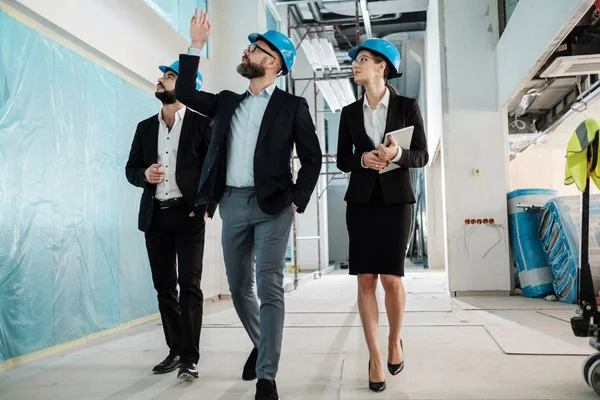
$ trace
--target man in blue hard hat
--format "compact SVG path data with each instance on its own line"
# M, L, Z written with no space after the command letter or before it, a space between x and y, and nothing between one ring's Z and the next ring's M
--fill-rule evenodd
M184 104L214 119L215 123L211 144L203 170L198 193L198 204L218 202L223 223L222 244L228 281L235 309L254 346L241 374L244 381L257 379L255 399L279 399L275 382L281 350L284 315L283 275L285 255L294 214L305 210L318 180L322 163L322 152L306 100L278 89L275 84L277 77L288 73L293 66L296 54L295 47L289 38L276 31L249 35L249 45L243 52L237 72L249 80L249 89L243 94L226 91L215 94L194 90L194 77L198 69L201 52L212 31L207 13L196 11L191 22L191 46L187 55L180 55L180 75L176 87L176 95ZM292 178L290 163L294 144L301 164L296 183ZM253 289L255 268L259 304Z
M212 124L210 119L188 109L175 97L175 85L179 72L179 60L168 66L159 66L164 75L158 80L155 96L163 103L159 113L139 123L137 127L126 166L126 177L132 185L143 188L138 219L138 228L144 233L154 286L158 295L158 303L166 342L169 349L169 355L152 370L156 373L167 373L179 369L178 378L189 380L198 377L199 343L203 312L203 294L200 287L203 259L206 218L214 216L215 205L196 205L196 194L202 166L209 146ZM193 89L200 90L203 78L198 72L193 79ZM179 297L176 290L178 282L180 289Z

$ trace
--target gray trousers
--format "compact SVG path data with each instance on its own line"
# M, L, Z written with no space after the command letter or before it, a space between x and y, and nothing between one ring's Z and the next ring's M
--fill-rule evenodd
M224 195L219 204L221 217L223 222L222 237L223 254L230 291L235 309L254 346L258 349L257 378L274 380L277 373L280 356L285 312L283 282L283 272L285 264L285 256L290 230L293 220L293 212L291 205L277 215L267 215L259 208L253 188L233 188L227 187ZM254 291L254 278L256 264L256 283L258 300Z

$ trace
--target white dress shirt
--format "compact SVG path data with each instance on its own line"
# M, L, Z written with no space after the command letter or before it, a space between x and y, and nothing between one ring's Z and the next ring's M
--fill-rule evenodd
M390 95L389 89L386 86L384 95L380 101L374 109L371 108L368 103L366 94L365 93L363 105L364 127L367 134L371 140L376 150L382 142L385 132L388 111ZM391 161L396 162L400 160L402 153L402 149L399 149L397 156ZM361 158L361 163L364 168L368 168L364 163L364 162Z
M161 168L166 172L162 182L157 184L155 198L160 201L182 197L182 194L176 182L176 167L179 140L186 110L184 105L175 115L175 119L174 124L170 131L167 125L162 118L162 109L158 116L159 120L158 145L158 155L157 162L162 164Z

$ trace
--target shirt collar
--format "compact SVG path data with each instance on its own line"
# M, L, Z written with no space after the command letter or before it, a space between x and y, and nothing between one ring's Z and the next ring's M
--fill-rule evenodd
M384 95L380 101L375 108L376 110L381 105L385 107L387 109L389 105L390 93L389 89L386 86ZM365 93L363 104L363 108L370 108L370 107L367 100L367 96Z
M276 83L274 81L274 83L268 86L264 89L262 90L258 96L256 96L252 93L250 89L247 90L247 94L251 96L258 97L265 95L269 98L271 97L276 87Z
M187 108L186 106L183 106L176 112L175 117L175 121L179 121L183 119ZM166 125L162 117L162 106L158 114L158 116L159 122Z

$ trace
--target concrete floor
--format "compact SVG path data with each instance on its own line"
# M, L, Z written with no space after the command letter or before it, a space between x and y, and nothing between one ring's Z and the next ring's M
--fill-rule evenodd
M444 272L415 270L407 273L405 280L408 300L403 333L406 368L397 377L387 376L388 389L376 395L368 390L367 355L356 304L356 280L340 270L301 286L297 291L286 294L287 311L283 353L277 380L281 399L597 399L597 395L584 382L581 372L582 361L592 350L585 339L574 338L568 322L575 306L517 297L503 298L469 298L451 299L445 289ZM207 306L201 344L200 379L190 383L176 380L176 374L153 375L150 368L166 355L162 329L157 320L135 328L95 340L81 347L57 354L0 374L0 399L47 400L89 399L166 400L187 399L234 400L254 398L254 382L243 382L240 377L242 367L252 347L229 302L224 301ZM384 359L386 355L387 319L380 313L380 337Z

